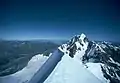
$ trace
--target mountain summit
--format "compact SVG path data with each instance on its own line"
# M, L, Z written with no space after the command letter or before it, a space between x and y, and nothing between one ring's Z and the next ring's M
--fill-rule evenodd
M72 39L65 44L63 44L60 48L61 51L65 52L66 51L66 52L69 52L70 57L74 58L74 57L78 57L79 58L85 54L83 52L85 52L85 50L87 50L87 47L88 47L89 42L88 39L85 34L77 35L73 37ZM76 54L76 53L79 53L79 55ZM80 54L80 53L82 53ZM79 52L80 52L80 53ZM76 54L76 55L75 54ZM80 56L79 56L80 55Z
M49 54L49 58L43 54L39 54L34 56L28 63L26 67L25 67L21 70L15 73L4 77L0 77L0 83L39 83L37 82L41 83L41 79L43 83L88 83L89 80L89 83L120 83L120 44L107 42L103 41L90 41L86 35L82 33L81 35L76 35L73 37L70 40L58 47L58 49L54 51L55 52Z
M67 53L68 53L70 57L75 59L82 63L86 69L87 69L92 73L99 79L104 82L115 83L119 83L120 81L120 60L119 62L120 56L120 46L114 45L114 44L103 41L104 42L92 41L88 40L88 39L85 34L82 33L81 35L77 35L75 36L69 41L65 44L64 44L60 47L59 48L62 52Z

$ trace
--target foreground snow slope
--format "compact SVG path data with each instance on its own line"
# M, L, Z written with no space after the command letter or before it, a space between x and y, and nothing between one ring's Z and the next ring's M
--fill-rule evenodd
M45 81L44 83L89 83L87 82L92 83L102 83L100 80L91 73L85 69L81 63L79 63L79 61L70 57L69 55L65 54L62 58L62 59L57 65L53 71L50 75Z
M4 77L0 77L0 83L24 83L30 80L33 76L38 70L47 59L48 57L41 55L43 54L40 54L36 55L29 61L27 66L20 71L19 71L15 73Z
M115 44L99 41L90 41L85 34L82 33L81 35L77 35L75 36L70 40L68 42L64 44L60 47L61 51L65 53L69 53L69 56L74 59L79 61L84 67L86 69L96 76L96 77L104 83L120 83L120 60L119 62L120 54L120 48L119 44Z

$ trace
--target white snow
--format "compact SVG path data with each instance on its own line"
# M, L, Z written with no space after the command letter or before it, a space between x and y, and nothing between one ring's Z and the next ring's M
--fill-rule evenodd
M51 52L49 55L49 58L52 54Z
M83 41L86 36L83 34L82 33L80 37L79 40L80 38L82 45L83 43L83 47L79 42L80 41L76 41L75 43L77 47L78 48L76 49L81 48L81 50L77 50L75 54L73 59L68 56L70 55L64 55L63 59L61 60L64 60L59 63L54 71L54 73L52 73L51 77L47 79L45 83L81 83L79 82L83 83L87 83L83 80L87 79L84 77L89 77L89 74L87 71L88 74L85 74L87 75L87 76L85 76L83 75L85 75L84 73L86 72L86 70L85 66L83 69L83 65L81 60L84 55L86 50L87 50L88 44L88 42L85 42ZM92 75L90 75L91 77L95 76L96 78L100 80L100 82L106 83L109 81L105 79L101 70L101 66L99 66L104 64L98 63L88 63L86 64L88 68L87 69L87 70L91 72ZM99 45L97 45L103 53L105 51L102 48L101 49ZM63 50L65 51L61 51L65 53L68 50ZM99 82L95 82L95 80L93 83L97 83ZM50 79L55 79L51 81L50 80ZM81 72L83 74L81 75ZM58 79L55 78L59 77L58 78ZM60 81L61 79L62 81L62 82ZM63 77L60 76L62 75ZM81 76L82 76L83 76L82 78ZM65 45L64 46L65 48ZM81 78L78 78L79 77ZM91 82L92 83L92 80Z
M78 41L76 42L75 43L77 47L78 48L76 49L81 48L81 50L77 50L77 51L74 56L74 58L79 60L84 56L85 52L86 51L88 46L88 42L85 43L82 39L82 43L83 45L82 47Z
M67 55L64 55L62 59L57 65L53 71L47 79L46 79L44 83L89 83L87 82L92 83L101 83L101 81L91 73L85 69L83 65L79 63L79 61L73 58L69 57L69 55L65 54Z
M103 48L106 48L106 45L105 44L101 44L102 49Z
M83 40L86 36L86 35L82 33L80 36L80 39Z
M62 46L58 47L59 50L64 53L67 52L67 44L62 44Z
M38 70L47 59L48 57L42 55L44 54L39 54L37 55L36 55L33 57L32 58L28 63L28 65L26 67L19 71L13 74L7 76L1 77L0 78L0 83L24 83L30 80L32 77Z
M100 45L96 44L96 47L100 47L99 48L101 51L102 52L106 53L101 47Z
M87 70L88 70L92 73L99 79L104 83L107 83L107 80L105 79L101 70L101 66L99 65L105 65L101 63L86 63L87 67L88 67Z
M106 82L110 81L105 79L101 70L101 66L99 66L104 64L100 63L86 63L85 65L83 65L81 60L84 55L86 50L87 50L88 44L88 42L84 42L84 38L87 37L83 34L81 34L79 40L82 40L80 41L76 41L75 44L77 47L76 54L75 52L74 58L71 58L69 55L69 51L67 50L68 46L67 44L63 44L62 46L58 47L59 50L64 53L64 55L61 60L57 65L53 71L50 75L45 81L44 83L108 83ZM42 65L47 59L48 57L42 55L44 54L39 54L35 56L29 61L29 62L27 66L21 70L15 73L4 77L0 77L0 83L24 83L28 82L39 69ZM97 44L96 43L96 47L98 46L102 52L106 52ZM51 53L48 55L50 56L53 54ZM112 63L113 62L115 61L111 59ZM83 46L79 43L81 42L83 45ZM81 48L81 50L78 50L78 48ZM87 68L85 68L85 66L86 64ZM73 40L74 42L74 39Z
M63 44L61 48L61 46L58 47L59 50L65 54L69 54L69 50L68 52L67 47L68 47L67 44Z

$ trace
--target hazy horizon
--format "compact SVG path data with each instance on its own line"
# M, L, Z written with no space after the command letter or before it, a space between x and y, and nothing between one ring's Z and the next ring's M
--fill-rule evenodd
M117 0L112 1L110 0L80 0L82 1L76 0L72 0L74 1L68 0L57 0L59 1L53 0L50 1L48 0L43 1L35 0L26 1L22 0L11 0L6 1L2 0L3 1L0 1L0 28L0 37L1 39L14 40L22 40L41 39L46 39L55 40L53 39L60 40L67 40L71 39L74 35L79 35L82 33L86 34L86 35L90 40L107 41L115 41L120 42L120 8L119 1Z

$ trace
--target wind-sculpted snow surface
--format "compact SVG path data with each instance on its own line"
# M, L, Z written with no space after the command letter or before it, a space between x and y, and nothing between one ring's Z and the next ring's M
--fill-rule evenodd
M0 77L0 83L24 83L28 82L39 69L42 65L47 59L48 57L41 55L43 54L40 54L36 55L33 57L32 58L28 63L28 65L24 68L22 70L10 75L2 77Z

